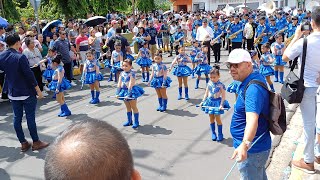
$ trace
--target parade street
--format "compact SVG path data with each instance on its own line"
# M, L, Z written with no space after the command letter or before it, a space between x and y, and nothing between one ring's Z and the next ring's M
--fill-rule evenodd
M56 136L74 122L93 119L103 120L111 124L120 130L128 141L133 155L136 169L141 173L142 179L149 180L202 180L223 179L234 163L230 158L234 150L229 128L233 112L233 107L222 115L224 139L221 143L211 141L209 118L201 109L196 107L202 100L205 90L205 79L200 80L200 88L195 90L195 79L189 78L189 92L190 100L177 100L178 90L177 79L170 73L173 82L168 90L168 108L166 112L155 111L158 105L157 96L154 89L141 82L141 72L135 63L134 68L137 72L137 83L145 89L145 95L138 99L138 107L141 115L140 120L141 125L136 131L130 127L123 127L122 123L126 120L126 112L124 103L114 98L106 98L115 94L116 88L116 83L106 81L109 70L102 70L106 78L101 82L101 103L94 105L89 104L90 98L90 89L85 85L83 90L80 90L81 83L66 92L66 100L73 115L66 118L57 117L60 108L52 97L52 93L44 99L38 101L38 107L36 113L36 120L40 139L52 143ZM9 102L0 103L0 180L37 180L44 179L44 160L47 149L33 152L30 150L25 153L20 153L20 144L16 137L13 125L13 113ZM232 82L232 78L229 74L226 66L221 63L220 80L226 86ZM232 107L235 101L235 95L228 92L226 98ZM228 179L239 179L239 173L236 167ZM168 54L164 54L164 62L168 68L173 58L167 58ZM29 142L31 139L24 119L23 128ZM222 51L222 62L227 60L227 51ZM280 92L281 84L275 83L276 92ZM287 67L285 74L289 73ZM214 61L213 56L210 61Z

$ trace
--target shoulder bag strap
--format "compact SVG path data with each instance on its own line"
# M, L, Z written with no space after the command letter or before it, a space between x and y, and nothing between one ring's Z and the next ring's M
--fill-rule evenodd
M268 87L263 83L261 81L257 80L251 80L246 87L244 91L244 97L243 97L245 101L245 95L247 90L251 84L257 84L261 86L267 90L268 91L269 91Z
M303 79L304 77L304 73L306 58L307 44L307 38L304 38L303 47L302 61L300 73L300 79Z

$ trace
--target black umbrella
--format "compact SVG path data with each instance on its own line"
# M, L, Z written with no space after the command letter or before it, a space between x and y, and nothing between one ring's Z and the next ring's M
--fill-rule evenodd
M107 19L105 17L101 16L96 16L92 17L86 20L85 24L88 26L96 26L104 23L104 21L105 23Z

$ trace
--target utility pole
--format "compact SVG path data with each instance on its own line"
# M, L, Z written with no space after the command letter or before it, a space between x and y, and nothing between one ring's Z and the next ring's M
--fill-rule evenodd
M135 22L135 0L132 0L132 9L133 19Z
M245 0L244 4L246 8L246 6L247 0Z

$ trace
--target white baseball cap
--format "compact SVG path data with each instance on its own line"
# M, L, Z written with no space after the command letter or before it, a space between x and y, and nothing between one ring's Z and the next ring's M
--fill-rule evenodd
M228 63L238 64L244 62L253 62L251 61L251 57L249 53L249 52L243 49L234 49L229 55L227 62Z

